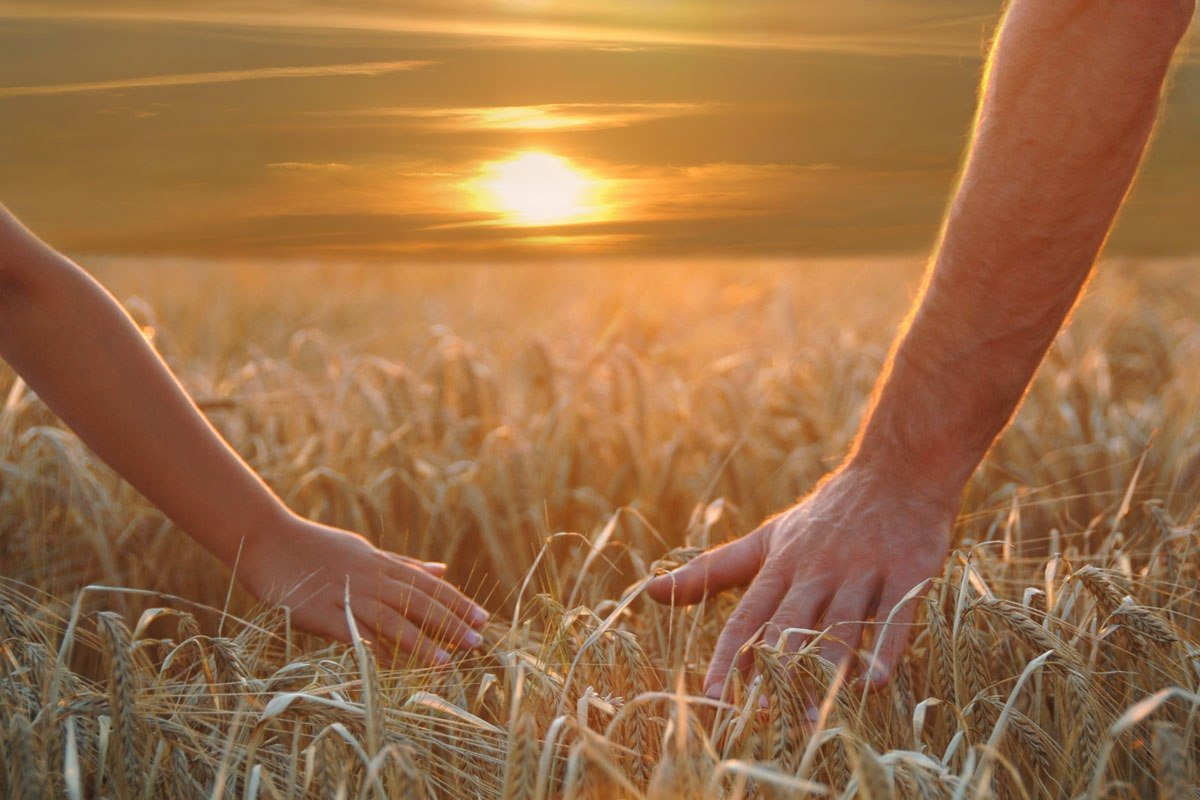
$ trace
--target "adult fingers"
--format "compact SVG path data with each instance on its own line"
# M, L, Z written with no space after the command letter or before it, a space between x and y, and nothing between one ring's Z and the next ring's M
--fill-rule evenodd
M731 669L735 667L741 670L747 669L751 661L750 653L743 651L743 647L756 636L759 631L770 618L785 595L787 587L785 579L780 574L763 572L753 582L726 623L721 633L705 679L705 692L709 697L721 698Z
M872 579L843 584L837 591L825 612L822 624L828 631L822 641L821 656L835 664L840 664L856 655L861 640L866 617L874 607L877 591L877 583Z
M910 638L921 594L906 600L906 596L918 585L927 585L927 581L911 582L893 579L888 581L881 593L875 613L876 625L872 650L873 657L863 678L870 690L878 690L887 684Z
M741 538L705 552L688 563L664 575L658 576L647 584L646 591L652 599L665 604L692 605L712 594L749 583L758 574L765 556L765 539L768 528L772 523L768 523Z
M436 577L422 567L418 567L397 558L389 559L390 568L386 571L388 576L397 581L410 584L416 589L439 602L455 614L476 628L482 626L488 618L487 612L452 585Z
M771 618L764 631L763 641L772 647L778 643L783 653L792 653L800 649L813 635L801 633L793 629L816 630L823 613L830 600L831 586L815 581L793 584ZM804 696L805 709L815 708L820 702L819 696ZM796 684L797 675L794 666L788 666L789 677ZM784 663L791 665L786 657ZM787 641L780 641L785 635Z
M774 647L786 630L799 628L812 630L816 628L830 599L828 587L813 580L801 583L794 583L778 606L764 630L763 642ZM781 651L786 652L794 652L802 647L808 636L795 631L788 633L788 640L782 643Z

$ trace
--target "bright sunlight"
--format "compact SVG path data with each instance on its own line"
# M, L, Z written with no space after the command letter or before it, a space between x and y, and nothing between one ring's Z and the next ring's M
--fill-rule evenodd
M481 208L503 214L511 225L543 225L581 222L598 218L600 211L598 196L602 181L579 169L566 158L540 151L527 151L508 159L487 164L483 175L470 186Z

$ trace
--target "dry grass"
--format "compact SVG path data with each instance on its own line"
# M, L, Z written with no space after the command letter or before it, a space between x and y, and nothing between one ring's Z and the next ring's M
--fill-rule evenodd
M228 270L205 279L111 269L106 275L126 295L135 284L150 300L133 306L227 437L298 511L358 530L384 544L452 562L455 577L488 597L500 620L487 629L488 648L439 671L380 671L369 653L291 634L281 613L256 611L219 568L105 469L11 376L0 378L0 594L0 786L5 796L530 798L861 797L1177 797L1197 794L1197 545L1200 472L1200 303L1187 266L1110 267L1054 350L1022 413L971 483L946 570L922 611L910 657L886 692L862 697L810 651L791 656L758 646L758 673L724 706L693 696L732 595L695 610L664 611L638 595L639 577L740 532L802 492L845 450L915 273L884 265L662 267L651 276L632 267L426 271ZM808 696L822 698L819 723L803 723Z

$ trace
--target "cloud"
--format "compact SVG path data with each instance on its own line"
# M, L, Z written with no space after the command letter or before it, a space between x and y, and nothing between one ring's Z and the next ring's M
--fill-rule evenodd
M368 109L353 113L357 116L393 118L435 130L544 131L574 131L622 128L643 122L701 113L720 106L714 103L555 103L538 105L447 108L417 108L407 107Z
M317 163L310 162L287 161L265 164L268 169L287 171L332 171L350 169L347 164L336 162Z
M238 3L164 4L159 0L124 0L101 4L76 0L10 0L4 12L9 19L112 20L197 23L271 29L303 29L382 32L471 38L496 43L590 46L598 50L625 52L651 48L689 47L810 52L886 57L918 56L979 59L984 55L989 31L999 19L1003 4L992 0L859 0L830 4L767 0L748 0L742 3L708 2L631 4L626 0L583 0L574 4L498 3L482 14L478 0L409 0L401 12L369 0L333 2L326 0L243 0ZM1182 51L1179 61L1196 64L1200 54ZM1191 41L1200 41L1200 28L1193 28Z
M259 80L346 76L371 76L420 69L436 63L431 61L408 60L291 67L274 67L206 72L166 74L113 80L12 87L0 87L0 98L56 95L104 91L227 83Z
M683 166L629 166L614 170L612 201L626 217L644 220L754 217L810 202L822 192L830 192L829 185L857 181L859 172L827 163L801 164L755 164L722 162Z
M373 5L296 4L285 13L266 0L231 8L218 4L202 9L140 2L98 7L91 3L57 2L48 11L43 0L36 3L16 2L5 13L11 18L177 22L258 27L384 32L472 38L494 42L588 45L598 48L685 47L816 52L879 56L906 56L981 57L980 24L996 15L955 14L936 23L904 26L853 28L826 25L815 30L794 17L792 4L760 4L765 13L749 15L731 12L695 24L651 11L632 15L628 6L574 19L570 13L534 18L515 13L441 15L429 5L412 12L381 12Z

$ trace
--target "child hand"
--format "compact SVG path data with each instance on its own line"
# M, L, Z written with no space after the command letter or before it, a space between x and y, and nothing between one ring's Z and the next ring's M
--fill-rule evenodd
M24 228L0 204L0 352L44 402L100 456L171 519L226 564L237 564L237 578L261 600L289 605L295 625L345 642L351 639L344 606L348 584L351 610L360 633L393 663L399 650L409 652L418 664L442 664L449 658L443 647L475 648L483 641L476 630L487 619L484 611L441 578L444 568L378 550L358 535L307 521L292 514L216 432L124 310L93 278Z
M344 607L348 580L351 610L362 638L369 641L388 662L395 663L400 650L409 654L416 663L427 666L443 665L450 660L445 647L474 648L483 642L478 630L487 619L487 613L450 584L440 579L446 568L443 564L425 562L380 550L358 535L290 515L278 532L264 532L246 541L237 571L238 578L258 599L290 607L292 623L305 630L349 643L351 636Z

